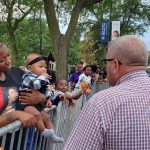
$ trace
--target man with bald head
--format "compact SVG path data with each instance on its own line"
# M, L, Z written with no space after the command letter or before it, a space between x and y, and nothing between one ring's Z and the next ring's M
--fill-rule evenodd
M128 35L126 36L118 37L118 38L110 42L108 46L108 50L104 61L106 65L107 77L109 82L111 86L110 88L99 92L92 97L87 103L84 107L69 137L65 146L64 150L150 150L150 79L146 72L146 67L148 59L148 52L143 42L134 36Z

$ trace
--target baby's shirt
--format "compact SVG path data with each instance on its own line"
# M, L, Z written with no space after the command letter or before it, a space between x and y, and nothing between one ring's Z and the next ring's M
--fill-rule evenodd
M23 79L22 85L19 90L21 91L27 89L25 88L31 89L29 88L37 90L44 94L47 100L48 99L52 97L50 92L47 87L50 83L48 78L45 76L41 76L43 75L39 76L38 75L31 73L33 72L27 72L23 75L22 79Z

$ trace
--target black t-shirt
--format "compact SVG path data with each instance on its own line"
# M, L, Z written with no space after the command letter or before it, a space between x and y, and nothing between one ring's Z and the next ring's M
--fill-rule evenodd
M15 90L19 89L20 85L21 87L22 80L22 76L24 73L24 71L19 68L15 67L12 67L9 71L5 72L6 78L6 80L4 81L0 81L0 86L1 90L0 88L0 114L4 111L7 105L9 100L8 97L8 91L9 89L10 88L14 87L17 89ZM2 87L4 87L5 87L5 88L1 88ZM6 88L6 87L10 87L8 88Z
M0 81L0 86L3 87L8 87L13 86L17 88L19 88L21 86L22 82L22 77L25 72L21 69L16 67L12 67L9 71L5 72L6 78L6 80L4 81Z

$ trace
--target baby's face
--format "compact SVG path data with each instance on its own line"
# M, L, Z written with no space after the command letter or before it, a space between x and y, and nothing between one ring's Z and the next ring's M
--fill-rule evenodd
M63 92L66 92L67 88L67 84L66 80L60 80L57 85L57 89Z
M29 71L30 71L35 74L39 76L40 75L46 72L47 72L47 66L45 60L40 60L42 61L39 61L31 65Z

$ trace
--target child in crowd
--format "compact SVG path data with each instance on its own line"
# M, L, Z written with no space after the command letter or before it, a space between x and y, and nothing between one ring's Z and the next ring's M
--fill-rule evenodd
M82 88L83 87L87 88L86 93L86 95L89 95L91 92L91 67L92 66L88 65L84 67L83 72L79 77L78 83L76 84L76 88L77 90Z
M47 101L46 104L47 107L51 107L52 106L51 97L52 99L51 94L46 86L50 84L49 81L50 77L47 73L47 67L45 59L41 55L33 53L27 57L27 65L26 65L28 72L26 72L23 76L23 80L22 85L20 89L20 95L22 90L23 91L29 92L28 91L27 89L33 88L32 89L38 90L45 95ZM33 105L27 104L23 104L19 101L17 101L17 109L21 110L25 110L24 111L32 114L35 115L36 118L38 122L36 126L36 127L41 134L42 135L45 137L49 137L53 143L54 142L60 143L64 141L64 139L60 137L57 136L54 131L53 126L51 122L47 113L43 110L44 108L44 104Z
M67 106L72 107L76 106L75 105L73 101L73 99L75 100L79 99L81 95L85 92L85 89L82 89L76 92L69 92L68 88L67 87L67 81L63 79L59 80L58 80L56 84L56 91L54 93L54 97L59 97L60 100L67 100L69 101L69 105Z

